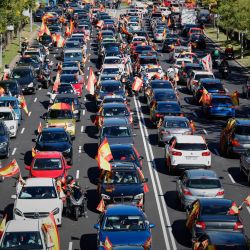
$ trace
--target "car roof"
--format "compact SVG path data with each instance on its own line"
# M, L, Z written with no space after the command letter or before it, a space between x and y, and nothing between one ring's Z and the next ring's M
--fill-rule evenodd
M113 215L143 215L143 211L135 206L131 205L119 204L114 204L112 205L108 205L106 209L106 215L110 216Z
M108 108L123 107L127 107L126 104L122 103L118 102L120 103L113 102L111 103L105 103L103 104L103 108Z
M211 243L217 245L241 245L246 246L246 238L244 234L244 233L239 232L223 231L215 231L213 230L209 231L207 229L206 233L209 238Z
M12 220L8 221L7 225L6 226L6 232L25 232L38 231L39 229L39 219L26 219L22 220Z
M176 135L175 137L177 141L177 143L191 143L193 144L200 143L204 144L205 142L204 138L202 136L198 135Z
M218 99L231 99L231 97L227 95L223 94L212 94L212 98L215 99L215 98Z
M179 107L179 103L176 101L159 101L157 102L158 106L160 104L175 104L176 106L176 103Z
M103 85L121 85L121 82L116 80L103 80L103 82L102 80L100 84Z
M83 52L81 51L83 50L79 49L68 48L64 50L64 53L79 52Z
M118 161L111 162L112 166L112 170L137 170L137 165L134 163L129 161L127 162L122 162L121 160L121 163L118 159Z
M208 198L210 199L204 198L200 198L199 200L201 205L206 205L206 204L208 205L212 204L221 205L225 204L223 205L230 206L232 204L232 200L223 198L217 199L219 198Z
M12 96L2 96L1 98L0 96L0 101L4 100L3 101L5 100L12 101L10 100L14 101L18 101L18 99L16 97Z
M121 126L126 126L130 123L129 122L125 117L123 118L105 118L104 121L103 126L118 126L116 125L120 126L123 125Z
M214 73L210 72L204 70L202 71L198 70L200 71L194 70L193 69L194 74L202 74L206 73L208 75L214 75L212 74Z
M0 107L0 112L10 112L13 110L9 107Z
M155 88L153 90L154 95L156 93L161 93L166 92L175 94L175 93L174 89L169 88L171 89L169 89Z
M65 129L61 127L50 127L46 128L43 128L42 132L65 132Z
M67 93L63 93L61 94L57 94L55 98L55 99L60 98L73 98L77 99L78 98L76 94Z
M25 185L23 185L27 187L28 186L38 187L43 186L54 186L53 183L53 178L29 178L25 180Z
M111 151L113 149L122 149L120 150L124 149L128 149L129 147L129 149L133 147L132 146L131 144L111 144L110 147Z
M210 179L218 179L218 177L216 173L214 172L216 171L205 169L193 169L189 170L186 170L187 175L188 173L189 179L203 178Z

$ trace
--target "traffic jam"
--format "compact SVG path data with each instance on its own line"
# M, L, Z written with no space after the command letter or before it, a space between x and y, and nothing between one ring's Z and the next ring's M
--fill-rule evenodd
M0 250L32 249L55 250L61 249L112 250L178 250L250 250L250 188L250 80L245 69L234 60L234 53L232 47L224 51L206 37L205 27L211 24L210 12L192 0L173 1L87 1L71 0L52 5L40 5L34 14L34 20L39 26L36 40L25 38L21 44L20 57L13 69L6 70L0 84L0 153L1 157L0 180L1 207L0 240Z

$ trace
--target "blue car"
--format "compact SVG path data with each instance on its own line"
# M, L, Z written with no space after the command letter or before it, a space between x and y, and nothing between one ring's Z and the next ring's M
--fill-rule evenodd
M203 107L203 112L204 112L206 116L213 117L235 117L235 107L232 102L231 97L226 95L220 95L214 94L212 95L211 96L211 102L208 104L203 104L202 109Z
M116 204L107 206L105 211L101 215L98 223L94 225L94 228L97 229L97 241L98 247L104 246L105 240L107 236L113 247L118 246L126 246L130 245L137 246L142 246L148 242L151 242L151 228L155 228L155 224L150 224L146 216L143 211L139 208L135 206L131 205Z
M2 96L4 97L0 97L0 107L10 107L10 106L12 107L14 111L17 116L18 121L18 125L20 125L22 117L22 114L18 99L16 97L10 96Z

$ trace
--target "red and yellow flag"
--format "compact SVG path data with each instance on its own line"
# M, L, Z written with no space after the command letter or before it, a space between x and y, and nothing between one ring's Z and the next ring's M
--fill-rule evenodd
M109 144L107 138L105 138L101 144L98 150L97 159L98 163L98 167L101 169L108 170L106 171L111 171L112 167L109 161L113 159L113 158Z
M103 212L105 209L105 204L103 198L102 198L99 203L96 209L100 212Z
M138 77L136 77L135 76L134 81L132 85L132 89L133 91L137 91L138 92L141 88L143 85L143 80Z
M94 95L95 87L95 85L97 81L96 77L93 71L92 67L90 67L89 75L88 80L88 82L86 86L86 90L92 95Z
M98 27L96 28L102 29L104 26L104 21L103 20L99 20L96 25Z
M194 133L196 131L196 127L194 122L192 121L194 120L190 120L189 124L190 122L190 128L192 129L192 133Z
M32 149L32 157L35 157L36 153L36 151L33 147Z
M60 242L59 237L58 230L53 213L51 212L49 216L41 221L43 222L42 227L47 237L48 242L52 243L53 245L53 250L60 250Z
M250 193L244 201L248 207L249 206L250 206Z
M148 183L144 183L144 188L143 186L144 193L148 193L149 192L149 188L147 184ZM141 169L139 167L138 170L140 176L143 181L145 178Z
M170 27L171 25L171 21L170 17L168 17L167 26Z
M74 21L72 20L70 20L70 29L69 27L70 34L72 34L74 30Z
M203 89L202 95L199 101L199 103L208 104L210 103L211 99L211 97L207 90L204 88Z
M70 31L70 27L67 25L66 24L65 35L67 37L69 37L71 35Z
M9 177L11 177L15 175L20 172L20 169L16 160L14 159L5 167L0 169L0 176Z
M236 203L237 202L233 202L228 212L229 215L232 215L239 214L239 209Z
M53 87L53 91L56 92L57 92L58 88L60 84L60 74L58 71L56 77Z
M21 107L24 111L26 114L27 116L28 114L28 110L26 101L23 95L21 95L20 98L20 103Z
M231 99L234 106L239 106L239 94L236 90L233 94L232 92Z
M143 245L144 250L146 250L150 249L152 242L152 240L151 235L150 238L149 236Z
M0 240L5 230L6 226L7 218L7 214L6 214L3 219L0 225Z
M107 235L104 243L104 249L107 250L112 250L112 244L108 237Z
M39 134L42 132L42 126L41 121L38 126L37 131Z

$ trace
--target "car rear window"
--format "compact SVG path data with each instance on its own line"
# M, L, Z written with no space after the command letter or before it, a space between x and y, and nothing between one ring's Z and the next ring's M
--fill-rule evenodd
M231 204L227 203L228 204L219 204L213 203L215 204L203 204L201 210L201 214L204 215L227 215L230 208Z
M200 179L192 179L188 180L187 185L187 187L191 188L204 189L210 189L221 188L221 184L219 180L215 179L208 179L202 178Z
M176 143L175 148L175 149L180 150L196 151L207 150L207 145L203 143Z
M246 126L236 126L235 130L235 134L242 135L250 136L250 125Z
M226 104L232 104L232 100L229 98L216 98L212 99L212 104L214 105L223 104L221 105Z
M207 74L196 74L194 78L196 80L200 80L202 78L209 78L213 79L214 78L213 75Z
M187 122L185 121L176 121L172 120L174 121L166 121L165 126L165 127L170 128L187 128L189 127Z

